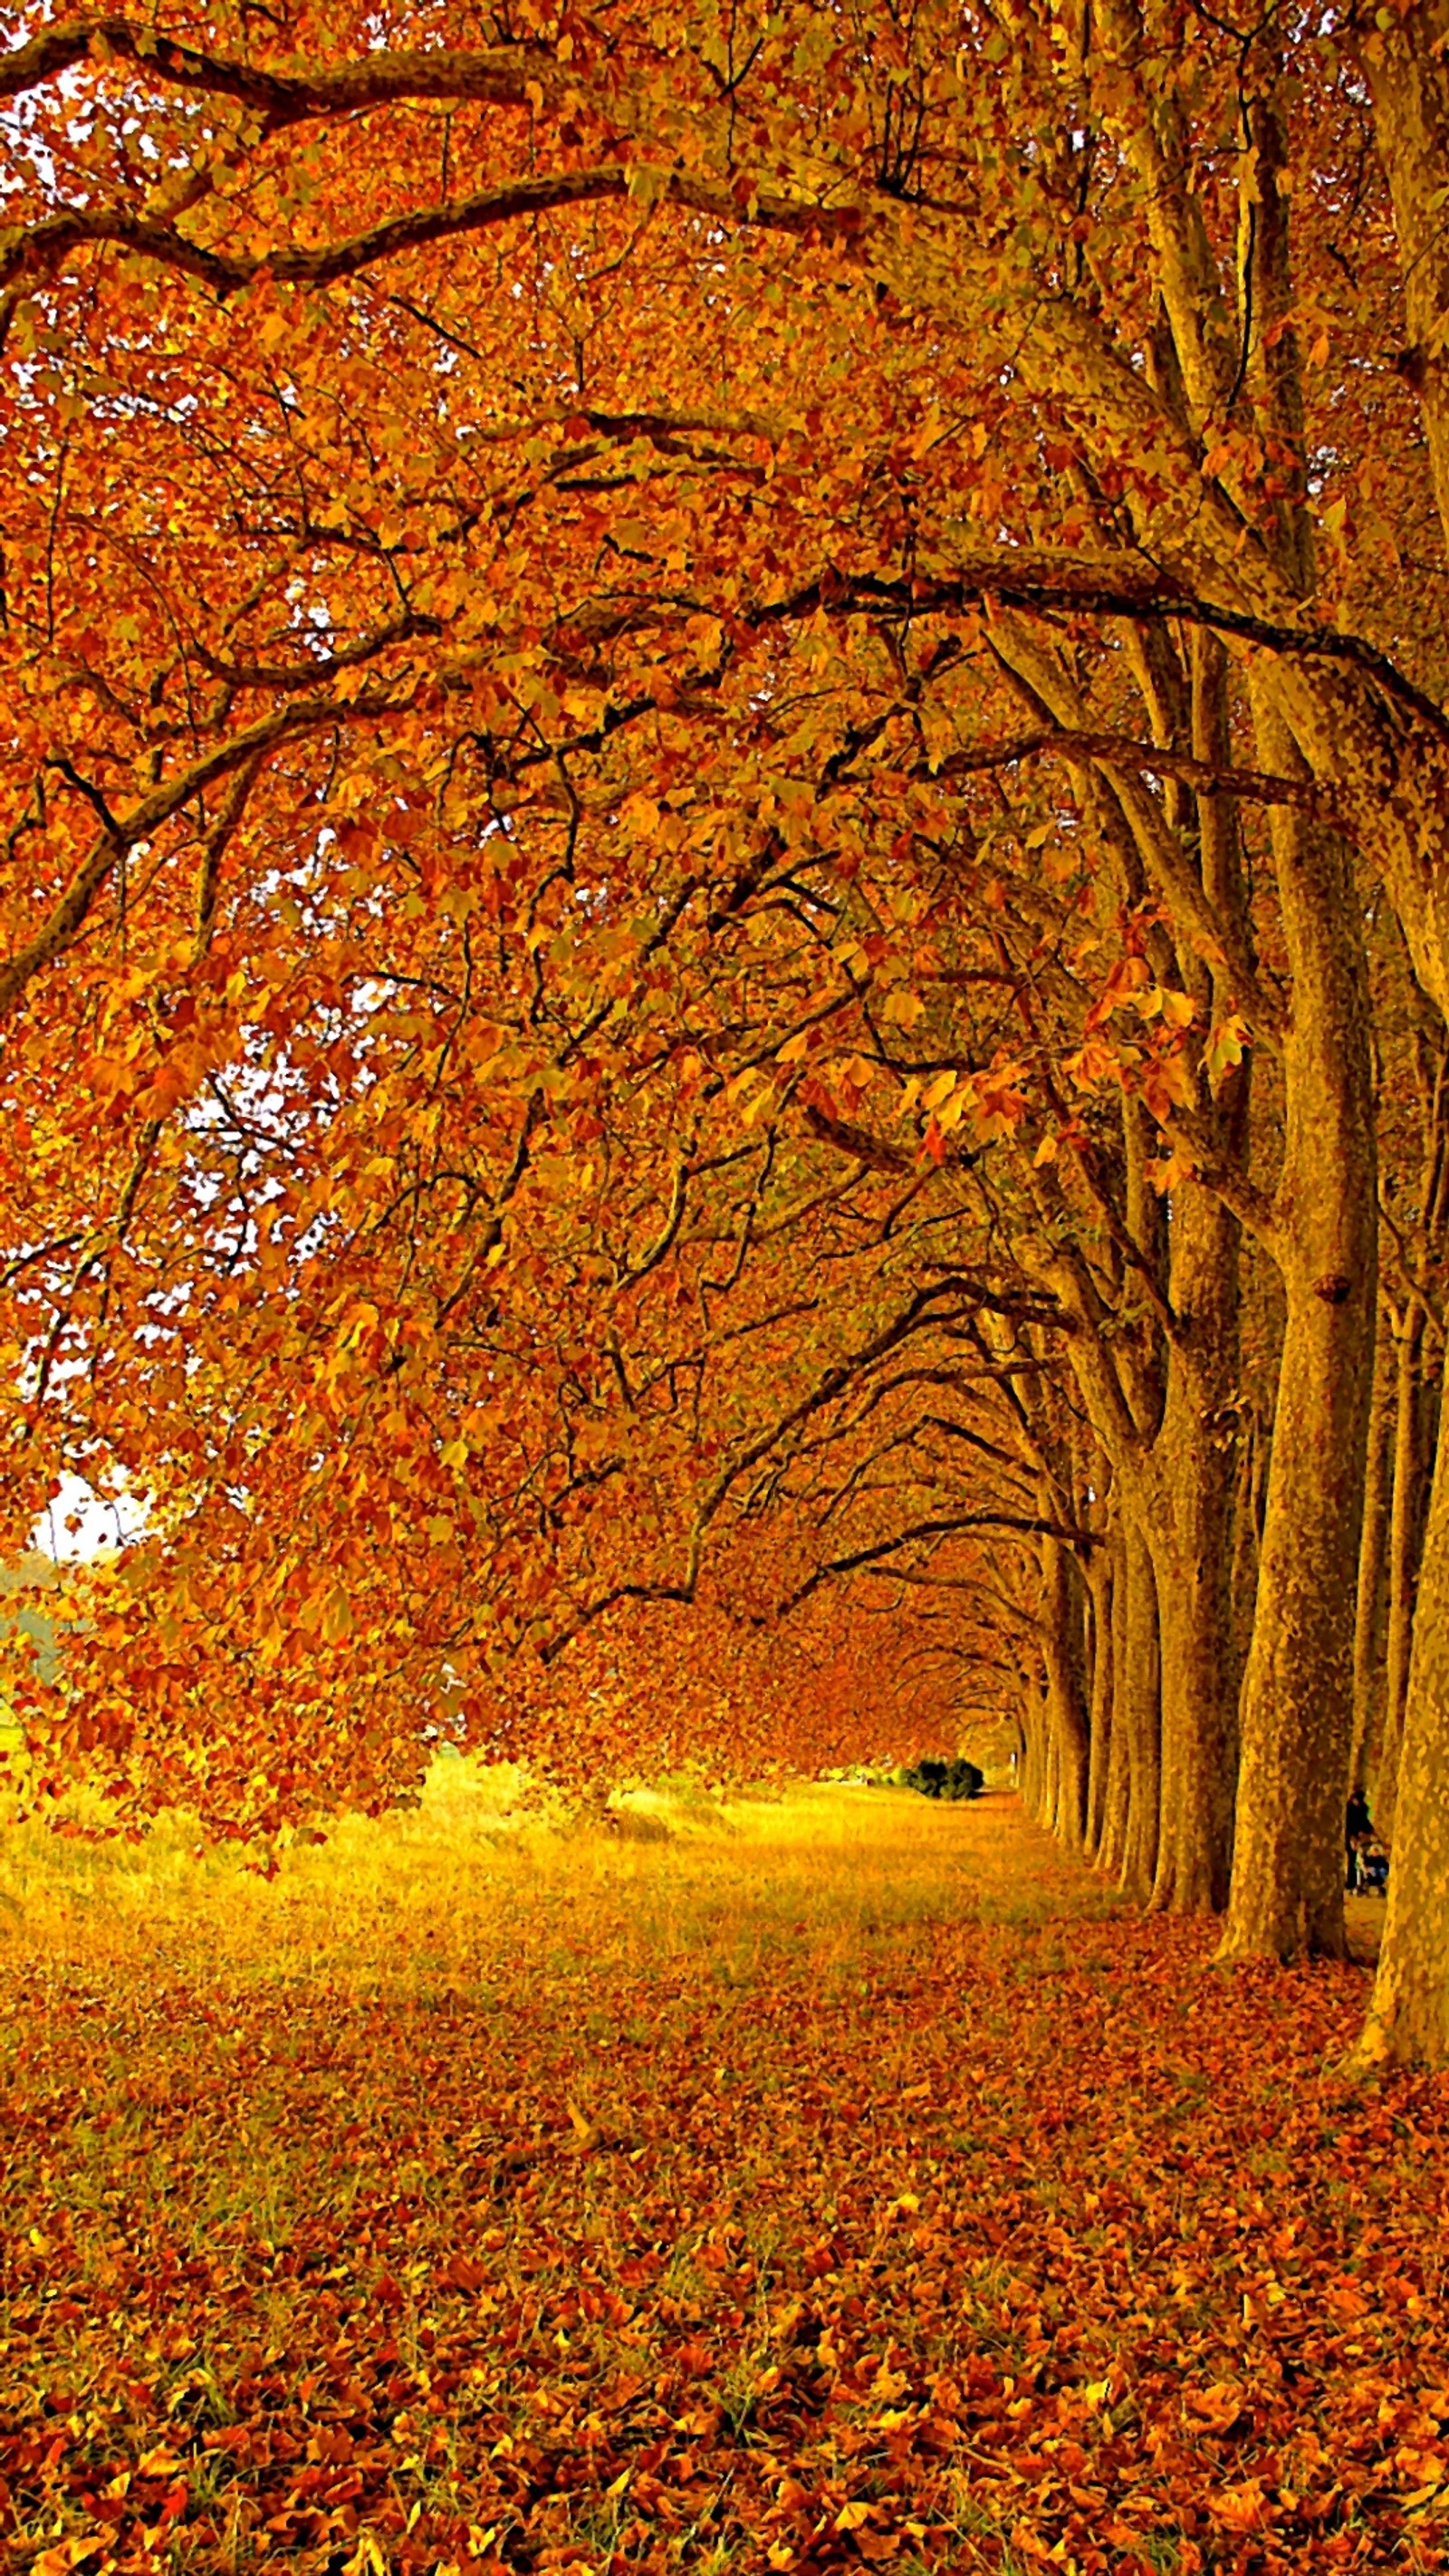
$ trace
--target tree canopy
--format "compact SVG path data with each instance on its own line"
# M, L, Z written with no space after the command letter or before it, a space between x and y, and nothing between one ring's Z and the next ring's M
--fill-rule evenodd
M1449 1485L1430 1508L1441 1360L1449 925L1448 19L1431 6L1234 17L1135 0L504 8L231 7L62 21L33 11L0 69L5 100L2 1068L5 1493L14 1548L63 1472L146 1497L146 1537L76 1581L61 1679L18 1683L39 1776L93 1770L135 1812L177 1796L240 1832L395 1793L439 1726L585 1778L685 1748L740 1765L954 1748L964 1720L1009 1719L1034 1807L1146 1903L1225 1912L1225 1957L1343 1950L1343 1802L1368 1780L1395 1856L1369 2057L1449 2052Z

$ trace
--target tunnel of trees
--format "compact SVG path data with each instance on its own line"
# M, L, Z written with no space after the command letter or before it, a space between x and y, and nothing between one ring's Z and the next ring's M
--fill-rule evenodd
M1029 1809L1146 1907L1220 1914L1222 1959L1342 1954L1344 1799L1366 1785L1394 1867L1363 2064L1449 2058L1449 1444L1439 1445L1449 1113L1449 19L1440 6L1202 14L1177 0L841 0L841 6L285 6L30 22L0 66L5 115L0 1259L6 1544L16 1554L63 1475L145 1497L145 1536L73 1577L61 1681L7 1651L40 1785L90 1775L130 1814L182 1799L222 1831L262 1831L407 1785L431 1725L579 1778L688 1749L743 1763L955 1748L964 1711L1015 1729Z

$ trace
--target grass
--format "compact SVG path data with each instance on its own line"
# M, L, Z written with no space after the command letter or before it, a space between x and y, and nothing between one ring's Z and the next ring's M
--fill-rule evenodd
M1031 1875L1021 1872L1019 1842L969 1832L970 1810L937 1807L909 1792L817 1786L781 1799L722 1803L693 1796L636 1798L624 1812L655 1827L648 1837L548 1825L507 1804L513 1780L492 1795L486 1779L432 1790L418 1812L381 1822L345 1818L324 1846L291 1848L276 1882L261 1880L238 1854L199 1851L186 1820L166 1819L141 1845L56 1837L35 1824L0 1837L0 1952L119 1967L144 1949L160 1966L208 1961L217 1975L350 1983L404 1996L486 1987L503 1945L515 1959L520 1945L561 1975L611 1962L627 1973L706 1952L724 1983L747 1980L805 1943L812 1958L855 1960L862 1942L971 1919L1019 1929L1047 1920L1070 1886L1074 1912L1111 1914L1115 1902L1105 1889L1084 1889L1042 1836Z
M1135 1921L1001 1799L943 1810L904 1793L825 1788L727 1806L688 1790L634 1803L664 1838L550 1829L502 1782L452 1764L415 1814L290 1851L269 1884L169 1822L136 1848L13 1831L0 1843L0 2089L8 2146L0 2315L0 2549L38 2576L300 2568L315 2576L520 2571L947 2569L1179 2570L1444 2565L1449 2377L1439 2300L1443 2213L1424 2179L1447 2122L1443 2086L1410 2081L1348 2100L1322 2072L1362 2009L1360 1970L1204 1975L1204 1928Z

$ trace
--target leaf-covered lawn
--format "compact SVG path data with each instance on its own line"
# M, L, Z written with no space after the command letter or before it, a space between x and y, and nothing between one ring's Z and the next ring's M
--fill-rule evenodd
M5 2292L0 2332L0 2529L7 2562L23 2569L598 2570L1438 2568L1449 2564L1449 2364L1444 2305L1446 2085L1425 2079L1349 2097L1323 2071L1361 2015L1361 1970L1220 1976L1203 1968L1205 1930L1127 1920L998 1800L946 1813L900 1796L842 1791L802 1799L730 1836L654 1845L347 1837L264 1888L217 1867L83 1857L14 1879L4 1945Z

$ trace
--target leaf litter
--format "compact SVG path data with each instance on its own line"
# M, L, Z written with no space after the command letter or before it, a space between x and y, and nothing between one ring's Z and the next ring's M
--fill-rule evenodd
M821 1841L819 1796L797 1838L764 1851L561 1847L544 1866L489 1863L468 1907L455 1876L351 1891L352 1942L319 1967L343 1903L339 1856L246 1897L254 1941L228 1940L225 1893L202 1881L141 1939L70 1917L65 1937L7 1942L6 2201L0 2348L0 2533L9 2562L38 2576L286 2566L320 2576L522 2571L931 2569L1193 2571L1449 2566L1449 2359L1444 2336L1446 2082L1407 2077L1351 2094L1330 2072L1362 2014L1361 1969L1210 1972L1203 1926L1130 1920L1001 1801L942 1817L915 1801L867 1798L851 1842Z

